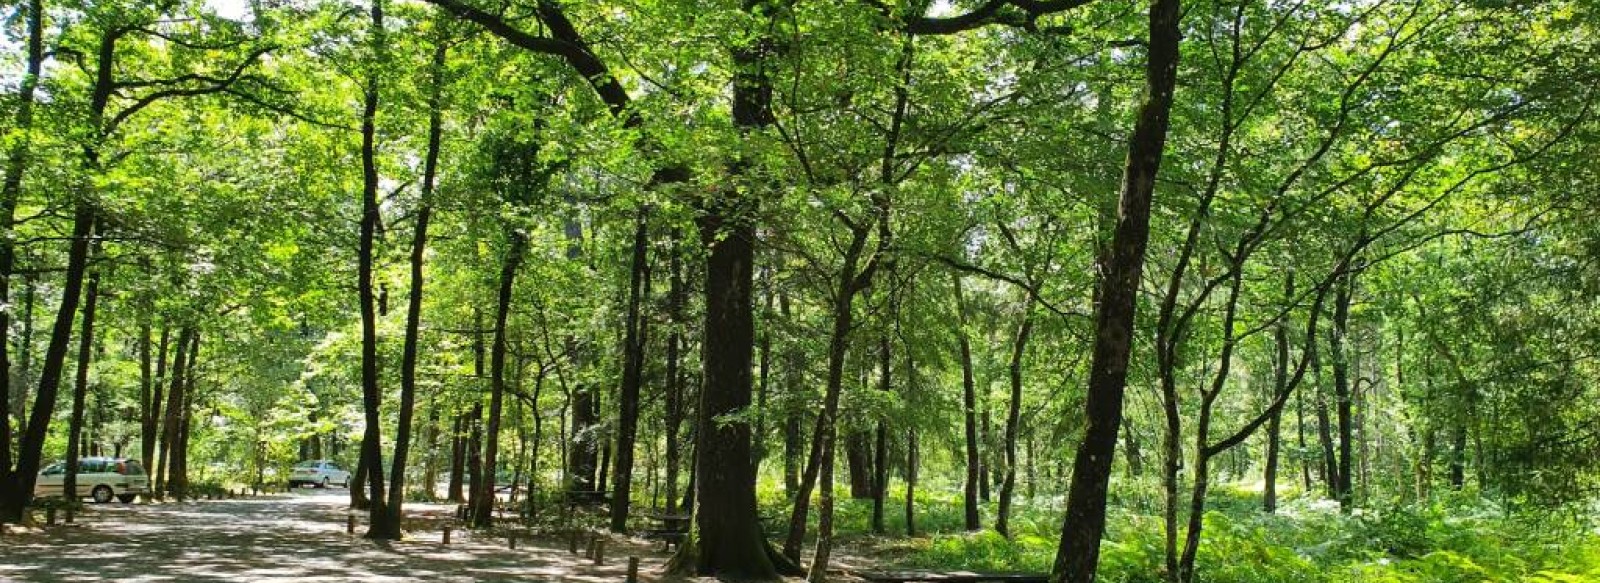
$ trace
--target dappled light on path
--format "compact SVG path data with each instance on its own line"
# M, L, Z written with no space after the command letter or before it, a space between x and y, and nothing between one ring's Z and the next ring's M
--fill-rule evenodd
M441 529L451 508L443 505L407 504L407 525L416 527L403 542L385 543L370 541L345 532L348 500L342 490L235 500L146 505L94 505L72 525L0 534L0 581L191 581L195 580L412 581L540 581L580 583L624 581L629 555L641 558L641 580L654 580L667 556L647 544L616 540L604 566L596 566L581 554L570 554L555 536L521 540L513 551L503 539L457 529L449 545L443 545Z

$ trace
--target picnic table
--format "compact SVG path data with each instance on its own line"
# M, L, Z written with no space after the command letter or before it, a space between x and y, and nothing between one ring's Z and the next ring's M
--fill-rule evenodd
M672 513L651 512L640 515L659 524L659 527L645 530L642 534L645 538L655 540L662 540L664 544L664 551L670 551L676 545L681 545L687 538L692 515Z
M878 583L1048 583L1049 575L1042 573L988 573L965 571L939 572L918 571L888 571L884 572L859 572L854 574L867 581Z

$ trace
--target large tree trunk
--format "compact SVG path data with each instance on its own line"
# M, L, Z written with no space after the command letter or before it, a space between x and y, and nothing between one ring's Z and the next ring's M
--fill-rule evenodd
M859 500L871 498L875 489L873 482L872 446L867 431L860 429L850 429L845 440L846 444L847 464L849 476L850 498Z
M188 348L196 331L192 325L184 325L180 329L174 356L169 375L168 403L164 412L163 433L157 453L157 462L155 468L155 491L157 496L166 496L168 461L178 436L182 410L185 406L183 375L188 356Z
M1004 476L1000 490L1000 499L995 529L1000 534L1009 537L1009 522L1015 489L1018 460L1017 451L1017 442L1020 429L1021 402L1023 393L1023 370L1022 363L1033 326L1031 301L1015 336L1009 368L1011 388L1006 421L1004 440Z
M707 200L698 221L702 244L707 248L703 361L704 376L697 415L695 477L697 493L693 539L679 553L691 553L693 570L698 575L740 580L776 581L778 576L759 522L755 490L755 466L751 460L751 427L747 421L721 422L722 417L742 411L750 405L752 393L751 364L754 341L752 296L754 249L761 188L720 191ZM732 116L735 127L745 134L760 133L775 121L771 108L773 83L762 66L773 49L769 33L757 32L733 48L734 67ZM777 7L764 0L746 2L746 11L755 17L777 20ZM735 161L731 170L733 175L744 175L744 161Z
M412 420L415 406L416 374L424 280L423 269L442 132L441 97L447 46L442 38L436 38L431 69L431 88L429 98L429 126L422 187L413 235L410 258L410 280L400 378L401 392L387 506L387 515L382 526L375 520L368 534L369 538L390 540L400 538L405 488L405 475L409 454ZM427 486L430 499L434 486L430 482Z
M973 366L970 343L966 329L966 310L962 290L961 279L958 274L953 280L958 317L957 322L957 333L962 376L965 441L966 446L964 500L965 527L969 532L981 529L979 515L979 497L982 474L980 465L976 394Z
M361 381L365 428L361 446L361 466L367 471L369 527L365 537L379 540L395 540L400 538L399 523L391 520L387 508L382 471L381 432L381 392L378 366L377 301L374 290L375 241L381 220L377 191L379 178L376 163L375 124L379 100L377 70L370 70L366 82L361 130L361 154L363 170L362 213L359 244L358 290L361 316ZM374 0L371 5L371 45L375 53L381 52L383 40L383 0ZM358 481L352 484L352 492L362 487ZM376 53L373 59L382 60Z
M610 531L617 533L626 533L631 499L635 441L637 432L640 390L643 378L645 339L642 304L647 298L649 287L648 242L648 211L641 207L636 218L630 270L630 285L624 343L624 364L618 404L616 447L612 477L612 499L610 507Z
M20 200L23 177L29 162L34 96L41 76L43 59L42 0L29 0L21 12L26 24L27 59L24 74L20 82L11 131L18 132L17 136L5 135L12 145L8 152L4 181L0 188L0 233L11 233L15 222L15 211ZM11 309L0 310L0 484L12 482L12 430L10 422L12 408L9 340L11 325ZM10 282L15 266L15 238L11 236L0 237L0 305L10 306ZM8 522L11 508L0 502L0 522ZM14 411L20 423L26 395L25 390ZM0 498L16 494L5 490L0 485ZM26 431L20 426L17 431Z
M76 476L80 469L80 453L84 421L85 402L88 389L88 378L94 338L93 333L99 283L99 271L89 273L84 292L82 316L82 329L80 333L73 397L67 444L66 472L63 483L63 497L70 502L76 502L79 498ZM97 245L92 245L91 255L96 254Z
M1164 148L1173 96L1180 43L1181 0L1152 0L1149 15L1149 40L1146 69L1147 91L1131 137L1108 269L1099 285L1096 336L1091 359L1086 405L1088 426L1075 458L1062 536L1053 571L1056 580L1068 583L1091 583L1098 567L1098 553L1105 526L1107 489L1120 423L1140 277L1148 238L1151 199Z

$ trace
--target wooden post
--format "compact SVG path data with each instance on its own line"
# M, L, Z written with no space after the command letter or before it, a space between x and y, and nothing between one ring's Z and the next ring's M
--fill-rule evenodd
M516 549L517 541L517 535L513 533L508 536L509 549L514 550Z
M65 509L65 517L64 524L74 524L74 510L72 506L68 505Z
M356 525L356 517L353 515L349 515L347 518L347 534L354 534Z
M601 567L604 563L604 552L606 539L601 537L597 537L595 543L594 564Z
M575 529L569 532L569 552L572 554L578 554L579 538L579 532Z
M55 526L56 522L56 508L52 506L48 508L46 513L47 517L46 522L48 526Z
M639 559L637 556L630 556L628 560L628 565L626 579L626 583L638 583Z
M443 529L443 533L442 544L446 545L450 545L451 531L451 526L445 525Z

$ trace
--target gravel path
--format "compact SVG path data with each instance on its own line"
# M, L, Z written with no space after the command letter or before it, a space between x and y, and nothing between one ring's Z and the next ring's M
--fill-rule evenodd
M357 536L345 534L348 492L336 489L226 501L205 501L176 504L94 505L72 525L41 529L12 530L0 536L0 581L412 581L469 581L622 582L629 554L641 557L644 580L652 580L667 558L656 546L618 539L609 543L607 566L597 567L553 538L519 542L517 550L508 550L505 539L457 531L452 534L452 545L442 545L440 527L452 509L442 505L407 504L407 541L380 544Z

